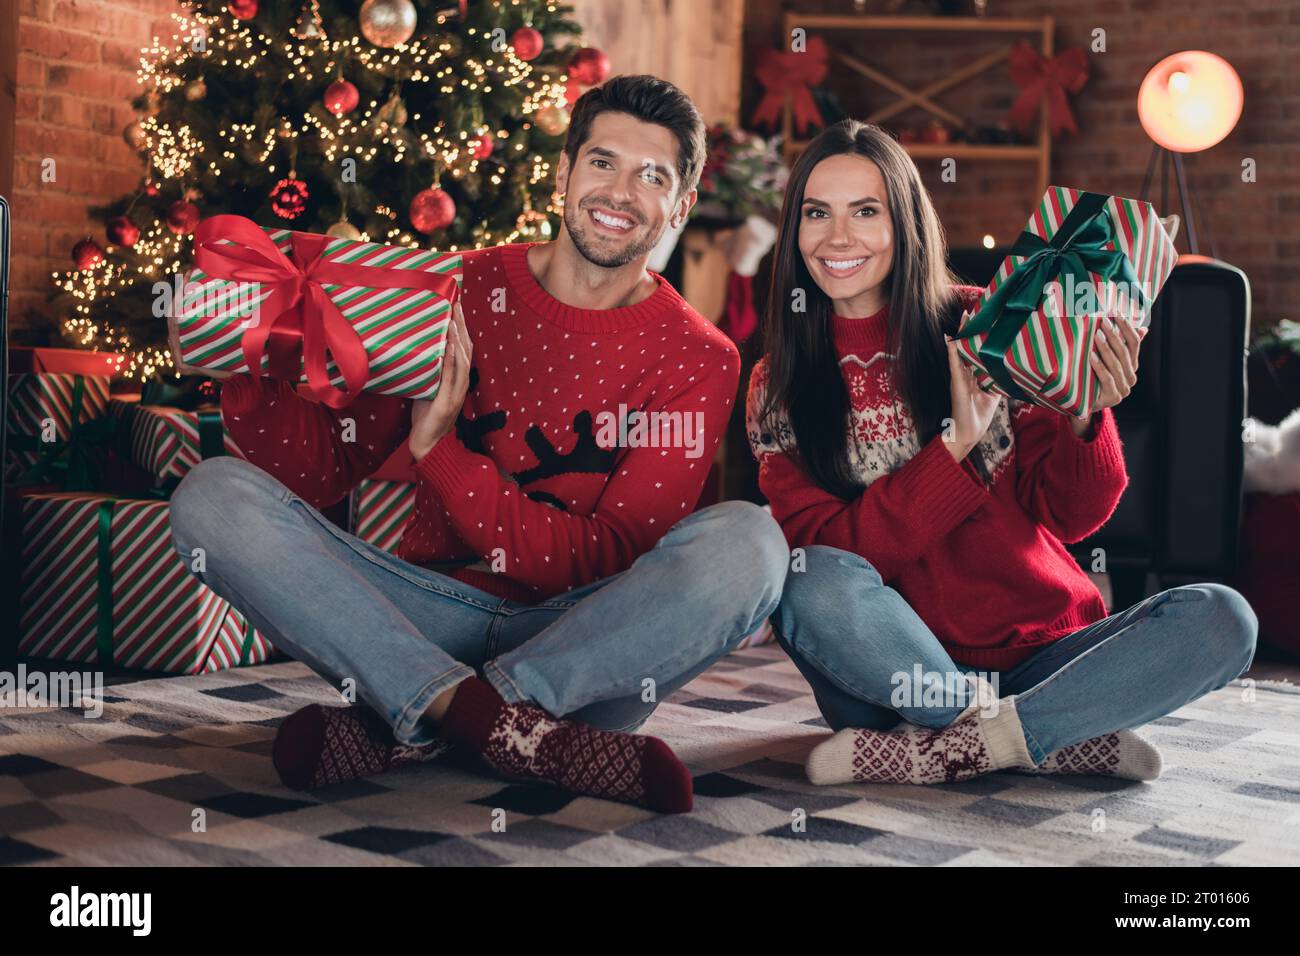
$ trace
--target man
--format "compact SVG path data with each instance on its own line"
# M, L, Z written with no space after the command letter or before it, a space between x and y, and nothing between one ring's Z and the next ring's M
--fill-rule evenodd
M729 502L692 513L732 406L740 373L737 349L645 264L666 227L683 222L695 200L705 149L703 120L683 92L651 76L613 78L577 101L556 176L564 201L563 226L550 243L510 245L466 254L462 301L449 332L442 386L434 400L413 402L367 394L339 412L306 400L288 383L243 374L229 378L221 393L224 421L248 459L206 460L181 482L171 502L174 545L199 578L242 610L276 645L340 686L354 686L362 705L306 708L285 720L274 743L273 760L286 785L304 789L435 756L452 744L478 754L497 771L669 813L692 807L691 776L663 741L633 734L663 698L700 673L762 623L779 601L789 553L776 522L751 503ZM407 438L419 485L416 502L396 558L332 526L319 512L372 472Z

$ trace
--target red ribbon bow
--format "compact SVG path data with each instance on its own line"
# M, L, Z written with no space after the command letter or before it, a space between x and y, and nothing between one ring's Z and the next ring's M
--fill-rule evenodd
M455 278L447 274L327 261L322 258L331 237L295 231L291 233L291 259L282 253L266 233L251 220L237 215L216 215L201 222L195 232L195 265L209 277L260 284L271 292L260 304L259 320L244 330L241 345L250 373L260 375L263 354L268 352L270 377L298 382L301 368L306 370L308 392L317 400L333 408L345 407L361 392L369 377L369 361L362 339L321 286L327 284L431 291L454 303L459 290ZM326 351L340 371L346 387L342 391L331 384L327 369Z
M1069 48L1049 60L1024 41L1019 41L1013 49L1009 59L1009 71L1012 79L1021 90L1008 115L1011 125L1023 134L1028 132L1036 115L1040 101L1046 96L1051 133L1055 137L1064 129L1076 134L1078 130L1066 93L1078 93L1089 79L1086 55L1082 48Z
M801 52L768 49L761 53L754 73L765 92L751 119L751 126L776 128L786 96L790 94L795 131L825 125L811 93L811 87L821 83L827 72L827 49L823 40L816 35L808 39L805 50Z

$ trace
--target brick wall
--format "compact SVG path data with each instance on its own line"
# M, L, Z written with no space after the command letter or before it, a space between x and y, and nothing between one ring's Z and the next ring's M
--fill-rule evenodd
M1074 101L1080 135L1054 143L1051 180L1059 184L1128 195L1137 194L1152 147L1136 117L1136 91L1147 70L1166 55L1186 49L1206 49L1224 56L1238 70L1245 88L1245 110L1237 128L1220 145L1186 160L1202 252L1208 252L1207 235L1215 240L1220 257L1242 268L1250 277L1254 295L1254 325L1258 330L1283 318L1300 319L1295 303L1300 295L1300 93L1291 52L1300 46L1300 6L1290 0L1095 0L992 0L990 12L1003 17L1052 15L1056 20L1055 47L1089 46L1094 27L1106 30L1107 53L1089 53L1091 79ZM1032 201L1033 165L960 162L955 184L940 181L938 160L920 164L953 245L976 245L987 232L1003 244L1019 233ZM917 89L963 60L993 49L994 39L923 43L923 34L893 34L889 43L853 40L858 55L868 62L910 78ZM961 115L992 123L1009 107L1015 90L1001 67L938 97L938 101ZM827 79L853 115L863 115L894 97L836 67ZM782 9L767 0L746 0L746 49L777 44ZM850 0L795 0L787 5L799 11L851 13ZM1240 166L1246 157L1257 161L1258 182L1242 183ZM747 117L754 107L751 91L741 114ZM926 118L913 110L906 118L918 124ZM844 35L830 39L836 49L844 44ZM1186 251L1185 227L1178 248Z
M136 116L129 103L139 90L134 78L140 49L155 36L172 36L170 12L178 8L174 0L17 0L19 9L13 208L13 249L11 304L12 339L16 342L56 342L54 320L47 305L51 272L71 267L70 247L90 231L104 245L102 228L88 217L87 209L137 188L143 171L138 157L123 141L122 130ZM41 181L45 160L54 160L54 182Z

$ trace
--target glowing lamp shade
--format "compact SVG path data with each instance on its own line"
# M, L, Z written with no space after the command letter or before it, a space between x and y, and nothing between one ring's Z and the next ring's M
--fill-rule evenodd
M1239 76L1228 62L1215 54L1203 51L1186 51L1166 57L1150 70L1140 86L1137 105L1142 127L1157 145L1174 152L1194 152L1206 149L1218 143L1232 131L1241 115L1244 92Z

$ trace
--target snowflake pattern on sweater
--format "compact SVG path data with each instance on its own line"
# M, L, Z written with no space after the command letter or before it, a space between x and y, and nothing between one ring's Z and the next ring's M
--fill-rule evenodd
M849 351L838 360L850 402L848 456L854 477L866 488L881 476L897 470L920 451L921 446L911 414L897 394L892 368L894 356L882 348L861 354ZM764 358L753 369L746 407L746 431L751 450L757 460L772 452L792 453L798 450L793 430L783 409L776 409L763 421L760 414L767 400L768 368ZM987 432L976 448L992 484L1012 460L1015 441L1012 418L1027 411L1025 403L1002 398Z

